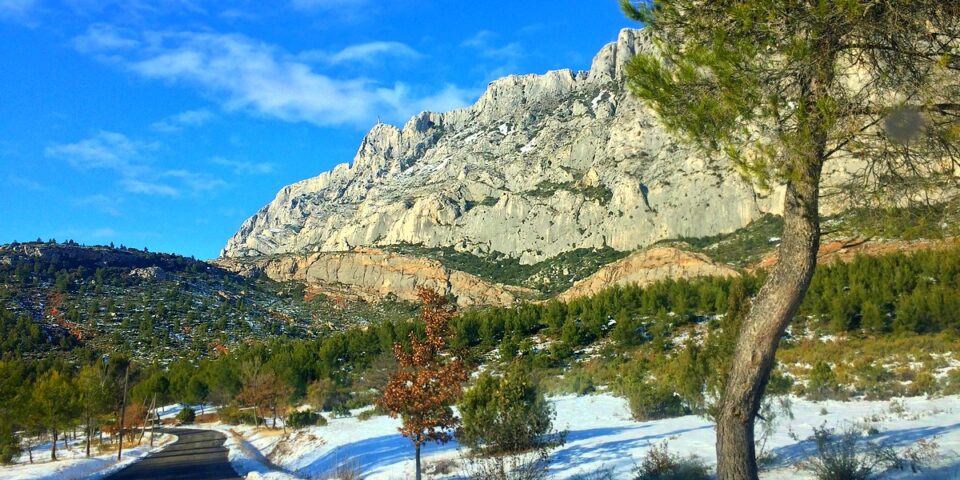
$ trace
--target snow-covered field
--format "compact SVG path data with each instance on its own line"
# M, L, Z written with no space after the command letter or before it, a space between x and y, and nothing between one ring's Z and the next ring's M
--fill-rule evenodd
M236 470L250 478L322 478L333 471L338 464L349 464L360 469L368 479L409 479L413 470L413 450L410 442L397 433L398 420L378 416L364 422L352 417L331 420L327 426L310 428L284 434L278 431L220 425L212 427L224 431L232 430L239 435L227 434L231 460ZM896 402L823 402L793 401L793 422L786 418L768 442L777 459L763 474L762 478L798 480L811 477L794 466L815 450L810 438L814 427L829 426L841 428L855 424L879 430L869 439L898 448L908 447L920 439L936 439L942 456L935 468L918 474L900 472L888 474L885 478L960 479L960 396L932 399L916 398L902 399L902 410ZM713 425L702 418L693 416L650 422L632 421L625 400L606 394L579 397L567 396L552 399L557 411L556 427L569 430L566 444L552 452L550 470L551 478L564 479L600 469L611 469L615 478L629 478L630 471L652 445L668 440L671 452L697 455L709 464L715 464ZM431 466L446 462L460 462L464 453L455 442L442 446L430 445L425 448L423 458L426 471L431 472ZM457 478L455 466L452 473L425 476L429 478Z
M85 455L85 445L82 438L69 442L67 450L62 448L62 442L58 441L57 455L59 459L54 462L50 461L50 444L46 443L34 449L33 453L34 463L30 464L26 451L15 465L0 467L0 478L7 480L35 480L46 479L53 480L98 479L117 471L174 441L176 437L172 435L158 435L152 449L149 445L149 440L145 437L143 445L123 450L122 461L117 462L115 449L109 453L95 454L88 459Z

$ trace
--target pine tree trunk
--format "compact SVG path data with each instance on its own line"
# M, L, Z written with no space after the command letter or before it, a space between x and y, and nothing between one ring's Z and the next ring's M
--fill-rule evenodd
M56 455L56 446L58 438L58 433L56 428L52 428L52 441L51 458L52 462L57 460Z
M86 450L86 457L90 457L90 453L91 441L92 430L90 426L90 419L88 418L86 422L85 430Z
M758 478L754 438L754 423L774 362L776 350L782 335L799 308L814 273L819 242L819 225L818 206L820 165L816 164L803 173L803 179L788 184L784 204L784 230L779 255L779 260L751 305L750 310L742 324L721 401L717 424L718 480L754 480Z
M129 364L128 364L125 371L124 382L120 412L119 420L118 447L117 459L120 461L122 457L124 426L124 420L127 397L127 393L129 378Z
M415 480L421 480L421 446L418 442L415 446Z
M740 330L721 399L717 420L717 480L757 480L758 476L754 437L755 421L774 362L779 341L802 303L815 271L820 241L819 202L821 173L826 156L829 119L822 107L831 97L830 88L834 81L837 46L836 32L815 31L810 34L810 48L815 54L809 63L810 69L799 73L797 78L801 96L797 129L802 141L787 146L785 164L787 181L783 207L784 226L778 261L752 303Z

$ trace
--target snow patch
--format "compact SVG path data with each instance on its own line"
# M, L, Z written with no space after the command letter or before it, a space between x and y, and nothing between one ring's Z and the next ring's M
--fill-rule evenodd
M171 443L176 440L176 436L168 434L160 435L152 448L147 444L123 450L123 459L119 463L116 459L116 451L93 456L89 458L85 457L85 445L82 438L70 443L67 449L58 448L57 453L59 458L56 462L43 459L44 454L49 458L49 443L34 449L33 455L36 463L20 463L10 466L0 467L0 478L8 480L62 480L85 479L101 479L124 468ZM25 455L20 461L27 461Z
M596 111L600 102L604 100L606 94L607 96L611 93L605 89L600 91L600 92L591 102L591 106L592 110Z
M602 468L611 470L613 478L626 478L652 445L667 441L671 451L683 455L697 455L710 466L716 464L714 424L701 417L690 416L647 422L632 420L626 400L607 394L585 396L561 396L550 399L556 410L555 428L568 430L567 443L551 453L549 478L566 479ZM328 426L309 428L281 435L277 432L254 431L252 427L230 427L243 434L243 442L228 442L232 461L240 461L248 478L289 479L291 475L313 477L330 473L341 463L359 466L364 478L372 480L406 478L413 472L413 449L411 443L397 432L398 420L380 416L362 422L354 417L330 419ZM782 423L767 443L778 458L772 467L764 472L763 478L777 480L804 480L813 478L808 473L795 470L795 464L811 453L810 437L815 427L825 426L843 428L854 423L869 425L880 431L871 440L884 442L896 448L904 448L919 439L936 437L943 459L925 478L949 478L960 471L960 414L956 409L960 396L935 398L908 398L897 401L907 413L903 415L890 415L890 402L876 401L820 402L792 399L794 420ZM424 466L444 460L458 462L465 452L453 442L442 446L430 444L423 451ZM455 466L453 474L429 477L454 480L459 472ZM898 472L879 477L898 480L902 474Z

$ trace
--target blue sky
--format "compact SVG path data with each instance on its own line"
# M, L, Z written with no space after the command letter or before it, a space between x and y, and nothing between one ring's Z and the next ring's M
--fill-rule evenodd
M619 29L633 25L620 14L615 0L519 1L343 0L211 1L177 0L0 0L0 219L0 242L53 238L91 244L113 243L212 259L244 220L270 201L281 187L351 161L363 135L377 120L400 125L419 110L445 111L474 103L490 80L512 73L539 73L558 68L586 69L601 46L615 39Z

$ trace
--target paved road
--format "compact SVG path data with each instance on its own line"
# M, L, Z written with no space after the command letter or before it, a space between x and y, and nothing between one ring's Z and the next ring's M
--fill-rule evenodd
M138 479L175 480L196 479L223 480L240 478L230 465L227 456L227 450L223 445L226 438L223 433L206 430L182 429L165 429L164 432L178 435L178 440L161 451L154 453L107 478L107 480L131 480Z

